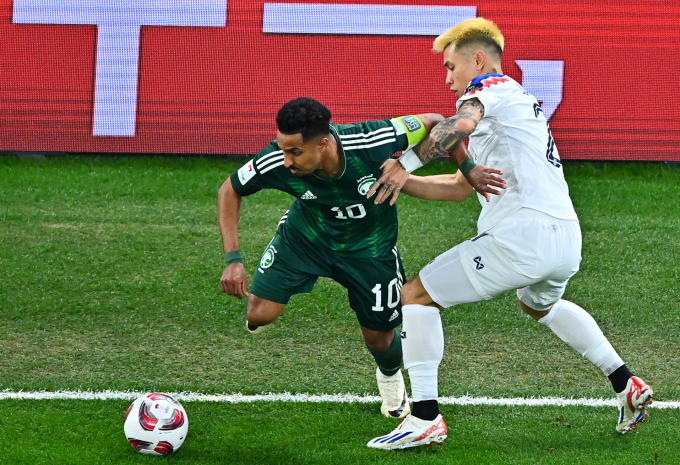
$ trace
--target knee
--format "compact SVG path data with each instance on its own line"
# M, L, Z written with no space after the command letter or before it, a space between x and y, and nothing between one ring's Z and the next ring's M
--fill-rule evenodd
M248 302L247 311L247 321L251 324L257 326L264 326L273 323L278 317L280 313L277 308L271 308L271 306L266 305L266 301L253 301L252 297Z
M402 305L406 305L416 303L418 298L418 286L415 285L413 281L409 281L402 287L401 292L401 299Z
M388 342L385 340L373 340L371 341L366 341L366 344L371 351L378 354L382 354L387 352L390 347L392 341Z
M371 351L375 353L380 354L387 352L392 344L395 332L391 329L390 331L380 332L373 332L370 336L364 333L364 339L367 346Z
M530 316L537 321L541 320L544 317L550 312L550 309L543 311L534 310L519 299L518 300L518 304L521 309Z
M401 292L401 299L402 305L408 305L415 304L429 306L435 306L440 309L442 308L439 304L435 303L424 287L418 274L402 287Z
M255 326L262 326L267 325L275 321L278 318L275 316L273 317L265 312L263 312L258 309L254 309L248 308L247 315L247 321L251 324Z

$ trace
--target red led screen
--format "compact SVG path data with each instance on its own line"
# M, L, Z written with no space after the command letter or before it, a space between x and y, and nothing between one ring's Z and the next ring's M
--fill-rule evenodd
M441 55L430 52L433 37L463 18L481 16L495 21L507 37L502 69L541 100L563 159L680 160L680 95L677 90L680 67L680 2L654 1L481 0L474 2L429 1L391 2L376 0L282 2L247 0L0 0L0 151L32 151L255 154L275 136L275 112L286 101L299 96L314 97L327 105L339 123L426 112L450 115L455 111L455 96L447 89Z

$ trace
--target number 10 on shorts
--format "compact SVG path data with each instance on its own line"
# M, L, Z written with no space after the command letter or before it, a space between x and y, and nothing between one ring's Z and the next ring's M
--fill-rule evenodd
M396 307L400 300L400 291L402 284L399 278L395 278L388 284L388 295L387 304L390 309ZM375 304L372 308L373 311L379 312L384 310L382 303L382 283L377 283L372 290L376 297Z

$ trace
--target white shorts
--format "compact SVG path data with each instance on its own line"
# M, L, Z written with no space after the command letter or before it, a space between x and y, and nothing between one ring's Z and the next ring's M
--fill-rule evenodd
M546 311L562 297L568 281L579 269L582 242L579 222L575 220L562 220L534 210L522 209L503 220L496 226L488 231L451 249L437 257L422 269L419 275L425 289L435 302L444 307L480 300L488 300L508 291L517 290L518 299L536 311Z

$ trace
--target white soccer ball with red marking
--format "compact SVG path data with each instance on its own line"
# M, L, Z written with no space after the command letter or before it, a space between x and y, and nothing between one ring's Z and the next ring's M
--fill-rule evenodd
M152 393L137 398L130 406L125 414L124 431L129 442L135 450L143 454L152 455L168 455L174 452L183 444L188 432L188 418L186 412L181 404L169 395L160 393Z

